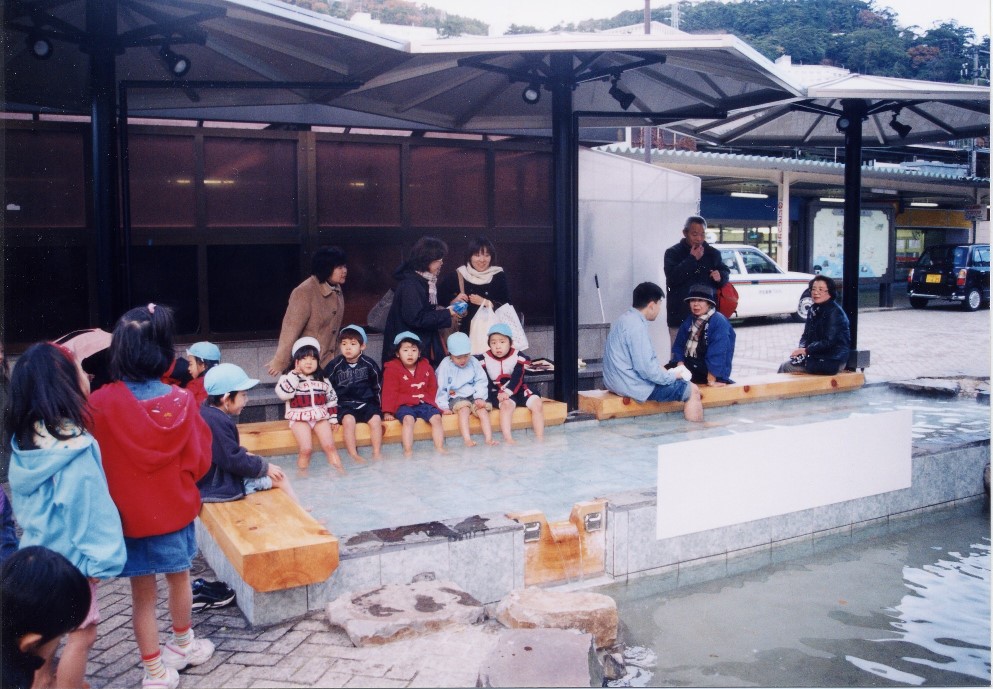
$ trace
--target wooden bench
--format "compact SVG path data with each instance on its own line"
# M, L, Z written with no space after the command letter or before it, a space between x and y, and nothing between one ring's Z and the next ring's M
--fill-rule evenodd
M244 581L257 592L268 592L325 582L339 565L338 539L282 490L273 489L254 493L241 500L219 503L203 503L199 516L202 524L216 542L225 556Z
M265 456L296 454L298 447L286 420L238 424L241 443L250 453ZM567 412L567 404L545 398L543 408L546 427L564 424ZM383 422L383 443L401 443L401 422L394 420ZM525 408L517 408L514 412L512 426L516 430L531 428L530 412ZM442 415L442 420L446 437L460 436L457 415ZM430 426L426 421L416 420L414 434L415 440L431 440ZM369 446L369 425L361 423L356 425L356 446ZM499 411L493 410L489 414L495 434L499 434ZM473 434L482 433L478 418L473 415L470 420L470 429ZM343 431L340 426L335 429L335 442L337 447L343 447ZM315 438L314 448L321 447Z
M723 387L700 386L702 401L705 408L839 392L857 389L865 384L864 373L847 371L831 376L792 374L769 374L751 377ZM600 420L682 411L684 406L683 402L640 402L603 390L579 391L579 410L593 414Z

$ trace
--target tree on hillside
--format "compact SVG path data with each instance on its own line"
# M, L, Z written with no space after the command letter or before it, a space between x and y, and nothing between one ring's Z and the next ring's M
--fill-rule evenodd
M532 34L543 33L545 30L529 25L520 25L512 23L504 33L504 35L513 35Z

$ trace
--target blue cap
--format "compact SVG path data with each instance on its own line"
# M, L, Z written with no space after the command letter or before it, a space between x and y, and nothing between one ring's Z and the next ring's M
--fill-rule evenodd
M500 334L513 341L512 332L510 326L504 323L496 323L490 327L487 333L487 338L491 335L496 334Z
M348 331L352 331L358 334L360 337L362 344L367 344L367 335L365 330L361 326L353 324L349 324L341 329L339 335L339 339Z
M410 331L403 331L395 336L393 343L394 347L396 347L400 345L402 341L407 340L413 341L419 345L421 344L420 338L414 333Z
M450 335L447 340L448 353L452 356L461 356L471 353L471 345L470 338L465 333L459 332L455 332Z
M186 351L187 354L203 360L214 361L220 361L221 355L219 347L211 342L205 341L193 343Z
M230 363L221 363L207 371L204 378L204 388L208 395L222 395L233 392L248 390L259 383L259 379L251 379L240 366Z

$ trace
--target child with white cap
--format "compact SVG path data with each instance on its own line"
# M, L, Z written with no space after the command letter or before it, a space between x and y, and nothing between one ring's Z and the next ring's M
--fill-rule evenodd
M302 337L294 342L292 348L292 366L278 379L275 389L276 395L286 403L284 416L290 423L290 428L298 444L299 449L297 463L298 468L305 469L309 467L313 447L311 430L316 434L330 464L341 474L345 473L340 457L335 447L333 426L337 424L337 397L331 384L325 379L319 368L320 354L320 345L315 337Z
M436 371L438 386L436 401L443 414L458 414L459 428L466 447L472 447L477 444L471 439L469 422L471 414L475 414L480 422L486 444L491 446L499 443L492 438L492 428L489 416L492 405L487 400L488 395L487 391L488 379L479 361L472 356L470 339L465 333L455 332L448 337L447 344L449 354L441 363Z
M240 437L234 417L240 415L248 400L247 391L259 383L258 379L251 379L239 366L224 362L212 368L204 375L204 386L208 397L200 412L212 433L212 453L210 470L196 483L203 502L224 502L242 499L246 496L258 491L280 488L295 500L297 499L288 478L280 467L248 452L240 443Z

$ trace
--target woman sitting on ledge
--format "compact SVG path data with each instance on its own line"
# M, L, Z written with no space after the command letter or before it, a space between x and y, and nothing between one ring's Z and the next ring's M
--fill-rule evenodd
M846 367L850 350L850 325L846 314L836 300L837 289L835 281L827 276L819 275L810 280L809 287L813 303L809 310L799 347L791 352L789 361L783 363L778 369L780 373L804 373L822 375L835 375Z

